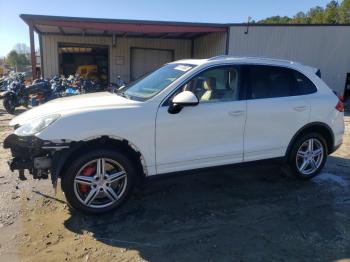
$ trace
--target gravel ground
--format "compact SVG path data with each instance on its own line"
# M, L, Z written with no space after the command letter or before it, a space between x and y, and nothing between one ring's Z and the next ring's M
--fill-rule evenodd
M350 259L350 115L346 117L346 136L343 146L329 158L322 174L308 182L302 182L282 175L278 167L261 165L249 167L212 169L183 176L174 176L150 181L136 192L128 202L115 212L99 216L86 216L69 210L61 191L54 193L49 181L35 181L29 178L26 182L18 182L16 174L9 172L6 161L10 157L9 152L2 149L2 141L9 132L8 123L11 118L0 106L0 261L333 261Z

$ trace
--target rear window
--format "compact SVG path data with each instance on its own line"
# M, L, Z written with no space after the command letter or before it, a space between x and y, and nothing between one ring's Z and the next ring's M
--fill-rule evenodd
M317 90L316 86L312 83L310 79L309 79L305 76L299 72L292 70L294 78L296 83L295 84L294 95L303 95L315 93Z
M292 69L285 68L281 67L271 66L250 66L248 76L249 74L249 87L248 98L253 99L257 99L272 98L303 95L314 93L317 90L315 86L307 77L300 73Z

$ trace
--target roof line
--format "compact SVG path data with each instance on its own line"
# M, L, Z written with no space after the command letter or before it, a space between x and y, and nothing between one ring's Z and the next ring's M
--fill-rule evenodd
M343 24L331 24L327 23L321 24L320 23L316 24L288 24L282 23L284 24L272 23L274 24L266 23L228 23L230 24L226 24L226 26L241 26L260 27L277 27L279 26L284 27L282 26L289 27L293 27L297 26L302 27L310 27L327 26L350 26L350 24L349 23Z
M106 23L110 23L131 24L129 23L138 24L159 25L190 26L194 26L223 27L227 27L227 24L213 23L187 22L164 21L144 20L139 20L119 19L97 18L76 17L56 16L39 15L29 14L20 14L20 18L27 23L34 20L49 21L60 21L81 22L85 22Z
M191 22L186 22L166 21L144 20L122 19L96 18L79 17L57 16L40 15L30 14L20 14L20 18L26 22L27 24L31 21L35 20L48 21L61 21L84 22L107 23L113 23L128 24L132 23L139 24L159 25L198 26L202 26L219 27L224 28L222 27L239 26L262 27L273 27L280 26L291 27L296 26L301 27L305 26L306 27L331 26L350 26L350 23L344 24L281 24L259 23L213 23Z

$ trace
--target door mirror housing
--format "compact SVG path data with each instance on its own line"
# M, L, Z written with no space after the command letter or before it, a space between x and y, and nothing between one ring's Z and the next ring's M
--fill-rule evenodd
M180 112L183 107L190 106L195 106L199 104L199 100L195 94L189 91L183 91L175 96L172 100L168 109L168 112L172 114L175 114Z

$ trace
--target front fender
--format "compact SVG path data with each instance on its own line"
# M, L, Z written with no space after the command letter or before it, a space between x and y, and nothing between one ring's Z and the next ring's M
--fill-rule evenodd
M4 98L5 97L8 92L9 94L9 91L2 91L4 92L0 92L0 98Z
M57 143L85 142L104 137L108 137L112 139L121 141L125 140L143 156L149 174L153 174L155 169L155 109L146 110L145 108L134 108L126 107L121 109L96 109L93 111L81 111L62 116L51 125L36 135L40 139Z
M14 92L12 91L5 91L1 93L3 98L6 99L4 98L8 98L12 96L16 96Z

